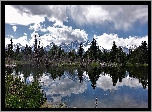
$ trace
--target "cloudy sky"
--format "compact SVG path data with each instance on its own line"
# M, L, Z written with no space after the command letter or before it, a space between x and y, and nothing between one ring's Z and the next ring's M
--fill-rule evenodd
M34 5L36 6L28 5L5 5L5 44L6 45L10 43L10 38L14 38L13 39L14 44L21 43L24 47L27 43L29 45L33 45L34 41L34 34L39 34L43 35L39 38L41 41L41 45L45 46L53 42L57 44L64 43L70 43L71 41L78 40L80 43L87 40L92 41L92 38L95 38L100 46L107 49L111 49L112 43L114 40L118 46L136 45L139 46L143 40L148 42L148 6L144 5L123 5L119 6L111 5L81 5L66 5L68 6L63 5L59 6L60 5Z

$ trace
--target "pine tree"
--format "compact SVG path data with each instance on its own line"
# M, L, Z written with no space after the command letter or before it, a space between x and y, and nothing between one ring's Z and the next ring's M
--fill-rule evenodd
M81 43L78 50L78 58L80 63L82 64L83 58L84 49L83 48L82 43Z
M17 46L15 54L15 59L19 61L20 59L20 49L18 45Z
M147 41L142 41L141 46L138 48L140 48L142 53L141 54L141 63L144 64L142 63L147 63L148 65L148 46L146 42Z
M8 62L10 65L10 61L14 59L14 55L13 46L12 38L10 39L11 43L12 44L8 44L8 49L7 53L8 57Z
M78 57L82 58L84 50L82 44L83 43L81 43L78 50Z
M113 63L116 62L117 58L116 59L116 55L118 51L118 49L115 43L115 42L114 40L113 45L110 53L111 59L112 64Z

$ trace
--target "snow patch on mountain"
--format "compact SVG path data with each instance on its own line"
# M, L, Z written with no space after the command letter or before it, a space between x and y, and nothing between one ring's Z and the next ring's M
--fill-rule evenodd
M63 43L56 45L58 46L62 47L60 48L62 49L66 52L68 52L74 49L76 52L78 51L80 43L76 40L74 41L73 41L69 44ZM129 53L129 49L135 50L134 49L138 47L135 45L128 45L126 46L120 46L124 52L128 54ZM82 42L82 45L85 52L88 50L89 47L90 49L91 43L88 39L87 41ZM15 52L18 44L19 48L23 50L25 47L26 46L24 46L19 43L15 44L13 44L13 49ZM49 51L53 46L54 45L56 44L53 42L50 43L50 44L44 47L45 52L46 51ZM100 46L99 47L99 48L102 52L104 50L104 48ZM33 45L29 47L32 47L32 51L34 49L34 45ZM111 49L105 49L108 53ZM6 44L5 47L6 48L7 48ZM112 46L110 47L112 48Z

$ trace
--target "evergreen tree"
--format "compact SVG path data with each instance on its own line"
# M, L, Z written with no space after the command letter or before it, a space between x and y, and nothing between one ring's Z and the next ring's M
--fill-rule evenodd
M92 43L89 50L90 50L90 55L94 57L93 58L96 62L97 58L98 52L97 54L98 48L96 44L97 43L95 39L93 38L92 42L90 43Z
M81 43L78 50L78 57L82 58L84 50L82 44L83 43Z
M35 34L35 41L34 48L34 52L37 53L37 39Z
M148 46L146 42L147 41L142 41L141 46L138 48L140 48L142 53L141 54L141 63L144 64L142 63L147 63L148 65Z
M15 54L15 59L19 61L20 59L20 49L18 45L17 46Z
M132 51L131 49L128 56L128 62L134 64L140 63L141 64L147 63L148 65L148 49L146 41L145 41L141 43L141 45Z
M114 40L113 44L110 55L111 55L111 61L112 63L116 62L117 58L116 59L116 55L118 51L118 49L115 43L115 42Z
M78 50L78 58L81 64L82 64L83 56L84 50L82 44L83 43L81 43Z
M121 47L119 47L117 53L116 57L117 61L117 63L118 63L121 64L119 63L125 64L126 60L126 53L124 52L123 51Z
M12 44L8 44L7 57L8 55L8 63L10 63L10 61L14 59L14 55L13 46L12 38L10 39L11 43Z

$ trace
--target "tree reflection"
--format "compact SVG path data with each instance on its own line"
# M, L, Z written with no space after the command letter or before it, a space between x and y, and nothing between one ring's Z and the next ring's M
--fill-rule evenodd
M83 71L84 73L83 69L79 68L78 71L78 75L80 82L80 84L83 80Z
M20 73L24 74L24 82L26 82L26 79L30 76L31 72L31 65L27 64L23 64L20 71L22 71ZM19 69L18 66L17 68Z
M113 85L114 86L116 86L116 84L118 80L119 76L118 78L118 69L115 67L114 67L110 69L110 75L112 79Z
M88 75L90 80L92 84L91 85L93 88L94 90L96 86L96 82L99 78L100 73L101 75L101 70L99 68L95 67L89 70L88 71Z
M129 73L130 78L131 77L138 78L139 79L139 83L142 83L143 88L144 88L145 90L148 85L148 67L145 67L141 66L143 67L140 66L138 67L128 67L127 69Z
M101 75L110 74L111 79L112 77L113 86L116 86L117 82L122 82L122 79L125 78L126 74L126 71L130 72L129 73L129 77L131 77L139 79L139 83L142 83L143 88L144 88L145 90L148 85L148 67L128 67L122 67L124 66L118 67L110 67L96 68L98 67L90 68L80 68L82 67L76 68L69 68L61 67L55 68L57 67L41 68L42 67L36 68L31 67L33 66L28 65L24 64L26 65L19 65L14 68L5 67L6 74L12 74L14 69L16 73L16 74L20 73L24 74L24 78L26 83L26 79L32 74L32 75L34 79L35 80L39 79L43 74L44 73L49 73L51 78L54 80L57 78L59 78L59 81L61 77L64 73L66 71L70 77L72 77L71 81L74 77L74 80L79 80L80 84L81 83L85 80L83 74L85 70L87 75L88 74L90 80L92 84L91 85L93 88L94 90L96 87L96 82L99 78L101 73L104 73ZM75 74L75 70L77 70L78 74ZM75 78L75 76L77 77L78 75L78 78Z
M87 73L88 73L89 78L92 84L91 85L93 88L94 90L96 86L96 81L98 80L99 76L103 71L104 74L102 75L109 74L110 74L111 79L112 77L113 86L117 86L116 85L118 81L121 82L122 82L122 79L126 77L126 71L130 72L129 73L129 77L136 78L140 79L139 80L139 83L142 83L143 88L145 89L148 85L148 67L126 67L123 66L119 67L108 67L110 68L106 67L101 69L95 68L89 69Z
M52 67L50 68L49 68L46 70L48 74L49 72L51 76L53 80L54 80L59 77L59 80L64 73L64 69L60 68L56 68Z

